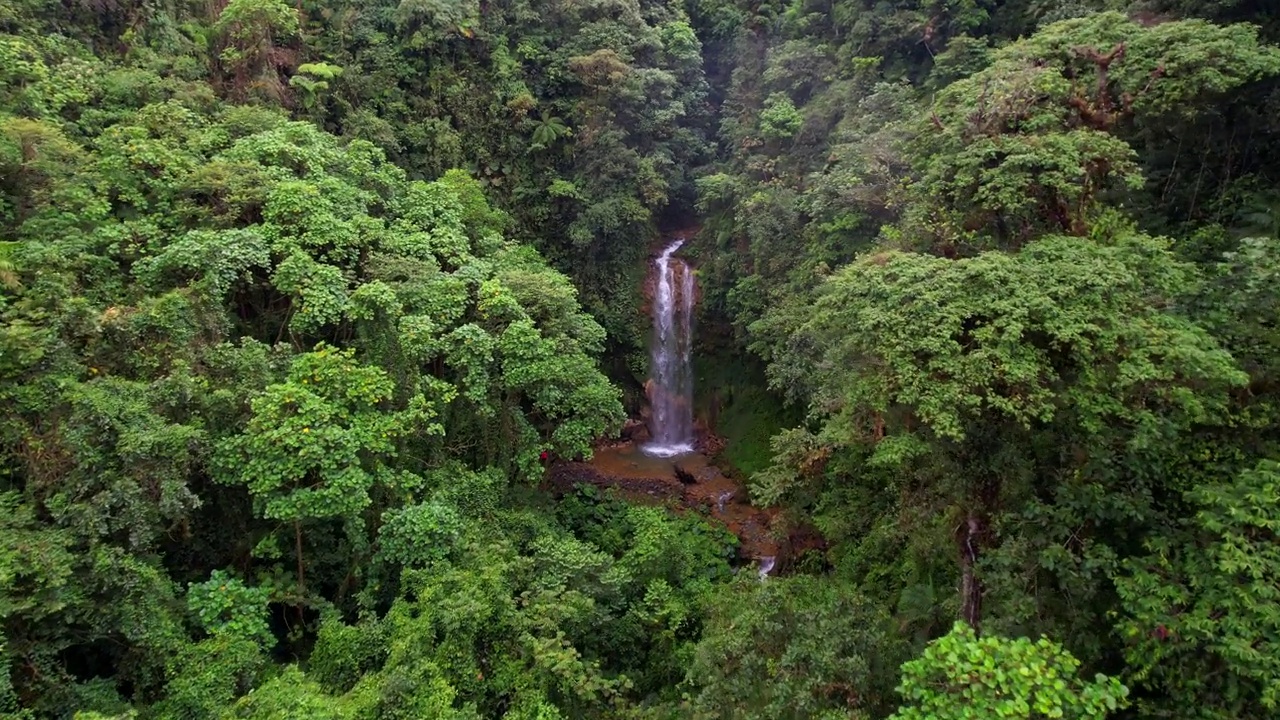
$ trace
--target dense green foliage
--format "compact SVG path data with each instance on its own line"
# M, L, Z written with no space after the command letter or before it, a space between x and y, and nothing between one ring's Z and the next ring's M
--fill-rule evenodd
M1268 718L1280 713L1280 334L1280 14L1264 0L825 0L415 0L171 3L0 0L0 714L20 718L708 718ZM731 441L721 459L749 475L753 503L781 506L778 528L816 527L826 544L763 581L737 558L736 537L698 513L624 501L586 486L558 497L538 487L546 463L587 455L637 407L646 370L643 277L658 229L701 223L688 249L699 275L701 417Z
M1093 683L1084 683L1075 677L1079 662L1059 646L1044 638L1034 644L1024 638L1014 641L990 637L976 639L972 629L958 622L954 631L930 644L921 658L905 663L902 691L911 706L892 716L893 720L989 718L1100 718L1122 706L1127 690L1116 680L1099 674Z
M903 630L918 642L946 632L955 616L995 637L1050 636L1062 646L951 635L903 668L901 717L1173 717L1258 718L1275 716L1275 580L1267 550L1277 537L1269 511L1278 422L1270 322L1276 289L1267 279L1280 238L1279 126L1280 24L1264 3L899 3L895 9L844 2L844 12L800 1L738 16L753 33L722 33L708 44L733 58L708 67L725 81L721 139L727 155L698 181L706 226L700 241L707 317L734 326L739 347L767 363L770 387L806 413L803 421L773 437L773 465L753 476L753 496L816 522L830 543L827 574L893 610ZM1082 664L1084 677L1106 673L1106 689L1066 680ZM1060 664L1064 686L1046 685L1039 669Z

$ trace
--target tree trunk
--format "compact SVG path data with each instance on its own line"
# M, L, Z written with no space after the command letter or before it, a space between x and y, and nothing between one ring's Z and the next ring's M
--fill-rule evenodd
M960 549L962 573L960 618L977 631L979 627L982 591L981 582L976 576L975 566L977 562L979 537L982 528L981 522L976 514L970 511L958 536L961 543Z
M303 600L305 597L305 582L302 537L302 533L300 520L295 519L295 549L297 565L298 587L299 603L297 607L298 617L300 624L304 622L303 605Z

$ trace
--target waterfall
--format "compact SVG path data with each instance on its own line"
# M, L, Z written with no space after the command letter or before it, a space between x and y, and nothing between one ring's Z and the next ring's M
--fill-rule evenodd
M655 336L652 349L652 371L648 388L653 414L652 441L642 448L649 454L667 457L693 452L692 411L692 377L690 360L692 341L692 311L694 300L694 284L692 272L685 262L672 256L686 240L678 238L664 249L656 260L656 285L653 302L653 312Z

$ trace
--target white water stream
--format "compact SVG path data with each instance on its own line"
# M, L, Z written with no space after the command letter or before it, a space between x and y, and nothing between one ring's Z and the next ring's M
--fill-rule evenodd
M656 260L656 285L653 303L653 314L655 335L652 351L652 367L649 391L653 422L651 429L652 441L642 447L645 453L662 457L672 457L693 452L692 407L692 376L690 360L692 342L692 310L694 302L694 281L692 271L684 261L672 256L686 240L679 238L666 247Z

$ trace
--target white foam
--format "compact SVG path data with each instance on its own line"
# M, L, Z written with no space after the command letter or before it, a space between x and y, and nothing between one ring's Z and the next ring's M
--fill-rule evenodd
M721 494L717 497L717 512L723 512L726 503L734 497L734 491L728 491Z
M666 458L695 453L692 443L665 444L649 443L641 446L641 451L648 455Z

